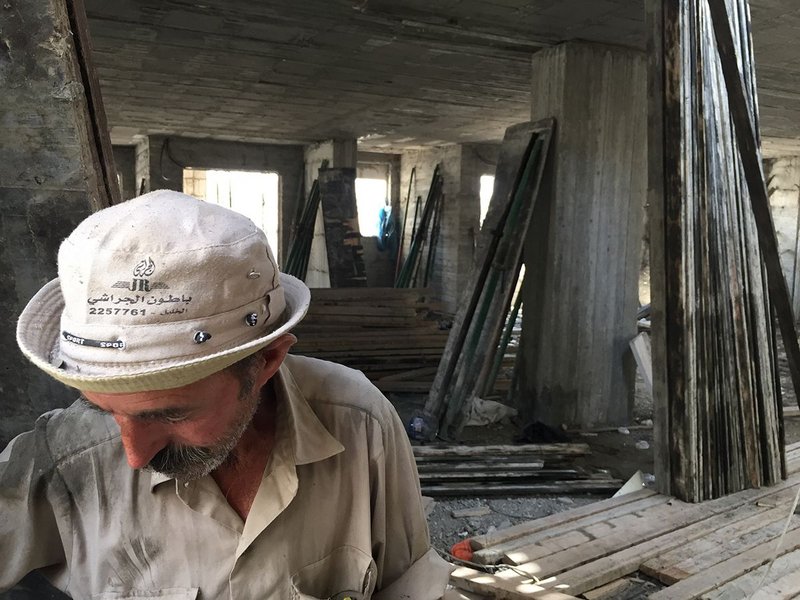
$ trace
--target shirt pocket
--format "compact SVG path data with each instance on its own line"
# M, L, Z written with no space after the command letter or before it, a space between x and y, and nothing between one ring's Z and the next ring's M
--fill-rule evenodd
M141 590L135 590L123 592L104 592L92 595L90 600L149 600L153 599L164 600L196 600L198 594L199 588L165 588L163 589Z
M375 563L370 555L352 546L342 546L334 550L324 558L303 568L291 576L292 600L344 600L348 598L355 600L369 600L375 587L377 570Z

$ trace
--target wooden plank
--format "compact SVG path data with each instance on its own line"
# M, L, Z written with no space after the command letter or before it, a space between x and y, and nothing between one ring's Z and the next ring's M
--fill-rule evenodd
M716 589L703 595L703 599L712 600L783 600L796 599L800 593L800 583L797 579L800 568L800 552L795 551L778 557L771 566L765 583L762 582L769 565L764 565L747 573Z
M94 200L102 207L113 205L122 201L113 154L100 87L92 56L93 48L86 15L84 0L66 0L66 4L74 48L74 53L81 76L86 103L87 131L90 137L90 142L85 150L91 153L93 164L97 167L98 184L101 188L101 194Z
M650 600L691 600L719 587L754 569L769 562L776 546L775 541L769 541L719 563L713 567L703 572L685 579L673 585L650 596ZM779 556L800 549L800 528L788 532L782 543Z
M752 101L748 102L745 85L739 67L740 52L737 48L731 29L732 20L725 0L707 0L727 93L728 106L733 123L740 157L753 213L758 230L758 238L768 282L771 302L777 317L795 393L800 406L800 348L788 289L780 262L779 251L764 178L757 126L753 114ZM752 68L752 63L745 62L747 72ZM749 34L749 21L746 28Z
M767 541L775 539L781 534L786 520L788 508L784 501L791 503L791 498L783 497L778 507L736 522L713 532L709 535L677 548L643 563L640 570L647 575L653 577L666 584L671 585L692 575L700 573L720 562Z
M536 469L524 471L492 470L447 472L439 471L430 472L424 470L418 474L422 485L426 487L438 483L446 484L450 483L475 481L483 484L520 483L544 479L561 480L570 478L583 479L576 471L563 472L558 470L544 469Z
M408 318L413 320L417 318L417 312L415 308L374 306L373 304L368 305L362 302L358 304L348 305L310 304L308 313L308 317L335 316L341 315L358 317L375 315L383 317L387 319L398 318Z
M718 53L704 3L688 3L675 0L653 1L649 12L657 54L654 89L660 96L661 110L654 118L661 146L653 176L660 190L650 199L653 210L661 213L655 238L654 282L662 286L664 302L654 314L654 324L663 321L664 327L654 332L654 348L661 371L654 397L656 404L657 480L660 491L696 502L742 489L775 483L782 476L779 404L774 373L773 326L768 305L772 287L763 282L757 228L747 205L747 177L740 168L725 91L720 84ZM746 1L731 0L737 11L736 48L746 50L741 64L747 80L748 112L757 113Z
M472 592L487 594L496 600L577 600L577 598L558 591L546 589L532 582L530 578L520 582L515 580L510 583L504 572L492 575L466 567L460 567L451 574L450 582L457 587Z
M385 377L380 380L380 383L386 383L396 381L417 380L423 377L431 377L436 374L437 367L424 367L424 368L409 370L390 376Z
M757 505L758 500L770 500L798 483L796 479L792 482L783 482L771 488L749 490L698 505L692 505L681 503L688 515L683 526L665 534L645 540L633 539L634 544L626 548L587 562L563 572L557 578L558 582L568 586L572 593L578 594L598 587L619 578L636 572L642 564L656 556L693 541L732 523L768 509Z
M635 588L635 582L625 578L622 578L593 590L585 592L582 595L585 600L632 600L641 598L641 590Z
M671 498L650 492L652 494L643 496L637 500L626 503L598 513L592 514L520 536L512 540L494 545L474 553L473 560L480 564L494 564L501 561L510 562L509 555L519 549L547 542L550 548L549 541L560 536L563 536L573 531L589 528L600 523L606 523L618 517L632 513L637 513L668 502ZM637 490L634 494L640 494ZM644 492L649 490L640 490Z
M603 479L601 480L578 480L552 481L544 483L494 484L482 484L478 486L474 484L443 484L433 485L425 484L421 486L423 494L431 496L521 496L535 494L566 494L597 493L608 493L620 488L621 480Z
M453 445L437 446L413 446L414 457L437 457L452 456L461 457L474 456L483 457L491 455L512 456L528 455L545 457L550 456L584 456L591 453L589 446L585 444L575 444L569 443L557 444L490 445L476 446Z
M503 462L473 461L462 463L448 461L446 462L429 463L423 462L417 464L417 469L420 474L426 473L443 472L447 473L470 472L478 471L493 472L511 471L515 473L529 471L540 471L544 466L543 461L515 462Z
M608 511L617 509L623 506L656 495L652 490L641 490L620 497L603 500L578 508L547 516L540 519L519 524L511 527L471 538L471 547L475 550L486 548L508 542L541 531L553 528L566 526L572 522ZM663 496L665 502L669 498Z
M651 347L649 334L642 332L637 335L629 344L637 364L641 372L647 389L651 395L653 391L653 373L652 366Z

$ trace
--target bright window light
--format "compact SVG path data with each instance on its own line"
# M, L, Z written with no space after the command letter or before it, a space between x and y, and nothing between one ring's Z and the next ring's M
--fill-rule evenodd
M277 173L263 172L184 169L184 192L209 202L229 208L249 218L265 232L269 243L278 261L278 225L279 177Z
M480 225L482 226L488 210L493 191L495 177L492 175L484 175L480 177Z
M357 178L355 184L359 229L362 237L373 237L378 235L380 217L379 219L380 210L386 205L388 188L386 179L364 178Z

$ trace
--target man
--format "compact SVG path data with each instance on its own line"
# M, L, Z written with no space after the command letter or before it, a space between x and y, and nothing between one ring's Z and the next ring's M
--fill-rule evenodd
M43 286L19 318L17 337L22 352L47 374L81 391L81 399L68 409L50 412L38 419L34 431L16 437L0 456L0 590L7 589L35 568L73 598L256 599L322 598L433 599L442 595L450 568L430 549L413 457L401 423L390 405L363 375L335 364L286 354L296 339L290 332L306 313L311 294L302 282L279 272L264 235L246 217L178 193L160 190L91 215L62 243L58 258L59 278Z

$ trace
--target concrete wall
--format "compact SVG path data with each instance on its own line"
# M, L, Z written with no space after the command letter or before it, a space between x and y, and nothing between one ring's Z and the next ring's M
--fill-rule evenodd
M182 191L184 168L211 169L276 172L280 175L279 228L280 257L286 256L290 236L284 234L290 231L302 191L303 175L303 147L298 145L255 144L206 139L158 136L153 135L139 140L136 151L136 165L137 181L145 180L145 192L157 189L170 189Z
M419 212L421 216L436 164L442 164L444 200L440 232L433 275L429 286L448 312L455 313L461 296L473 269L475 241L479 231L480 201L480 177L485 174L493 174L499 148L497 144L464 144L403 152L401 156L400 190L403 210L399 214L405 219L405 201L412 169L416 166L416 178L411 190L411 201L406 222L404 257L408 252L414 214L414 200L418 195L422 197Z
M327 253L325 244L324 225L322 211L318 209L314 231L314 238L312 243L305 282L310 288L330 288L330 280ZM304 168L305 196L306 200L324 160L328 161L328 167L334 167L334 144L333 140L329 140L304 147Z
M797 233L800 222L800 212L797 207L800 196L800 157L794 156L767 159L763 162L767 181L773 222L775 227L782 267L792 301L796 321L800 320L800 273L798 273L798 255L800 251L800 238Z
M29 299L48 281L56 276L56 254L61 242L82 219L108 202L101 180L100 168L90 149L98 142L91 132L92 124L86 96L87 84L82 78L65 4L56 0L11 0L3 6L0 70L3 91L0 95L0 231L0 422L0 449L18 433L32 428L35 418L44 412L71 403L78 394L46 376L26 360L17 348L15 336L17 318Z

